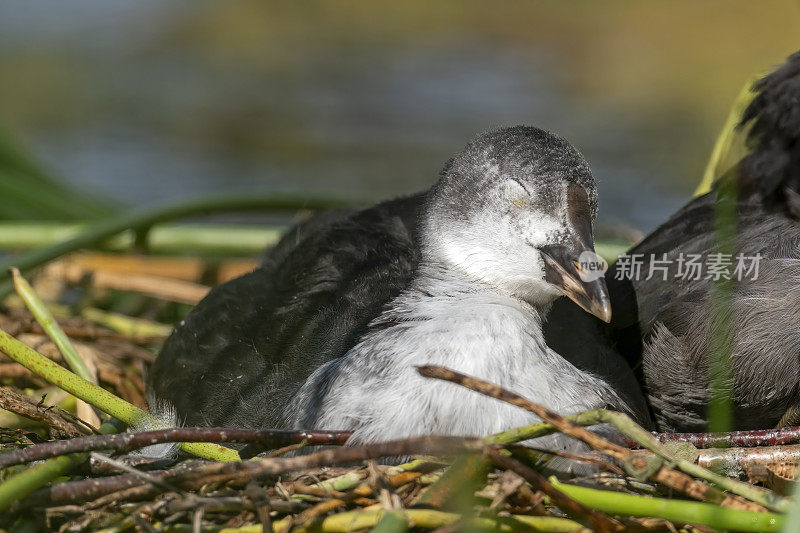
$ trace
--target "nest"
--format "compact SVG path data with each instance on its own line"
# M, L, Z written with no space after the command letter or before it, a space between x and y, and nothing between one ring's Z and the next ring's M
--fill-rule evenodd
M44 356L66 367L70 362L51 327L29 311L31 297L44 296L59 325L99 387L117 397L130 414L147 409L142 375L174 323L205 293L207 287L253 267L248 260L217 263L212 272L189 260L149 261L138 257L85 254L58 261L40 272L33 293L8 299L0 315L0 347L10 358L0 358L0 446L0 527L25 527L63 531L314 531L403 530L663 531L724 529L750 531L778 531L793 503L785 495L792 489L798 429L714 436L664 436L660 441L621 414L599 410L564 418L496 386L436 366L419 369L430 379L445 379L532 411L546 422L482 439L427 437L360 447L340 447L347 433L193 428L124 433L125 425L109 423L107 416L61 389L73 386L39 370L29 357ZM593 473L565 481L547 472L551 455L517 444L522 440L557 430L585 442L593 452L558 458L590 464ZM598 422L612 423L632 440L627 447L608 442L583 427ZM184 451L169 459L151 459L135 452L148 444L185 442ZM255 460L222 462L207 459L238 457L232 446L244 444L259 454ZM402 465L392 465L388 458L413 457ZM684 449L661 440L684 441ZM722 442L728 449L707 447Z

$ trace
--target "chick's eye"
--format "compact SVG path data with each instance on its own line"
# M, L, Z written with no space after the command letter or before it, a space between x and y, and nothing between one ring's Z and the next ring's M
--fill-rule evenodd
M521 184L511 179L508 183L508 191L507 196L512 205L518 208L530 208L531 202L530 194Z

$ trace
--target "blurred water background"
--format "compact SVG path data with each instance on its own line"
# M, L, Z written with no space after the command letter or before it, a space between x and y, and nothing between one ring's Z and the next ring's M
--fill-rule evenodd
M521 122L556 131L571 140L589 159L601 187L601 222L621 223L647 232L689 198L729 107L748 76L776 65L800 46L800 4L795 0L677 0L668 2L524 1L492 2L461 0L383 2L328 1L74 0L2 0L0 12L0 122L57 180L97 197L132 206L220 191L297 190L382 198L428 188L445 160L478 131Z

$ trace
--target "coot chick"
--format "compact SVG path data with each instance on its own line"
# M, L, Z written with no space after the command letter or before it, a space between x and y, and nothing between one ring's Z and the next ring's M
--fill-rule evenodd
M614 311L612 336L633 367L640 365L643 382L660 431L704 431L707 425L707 406L711 398L710 377L713 335L728 335L731 343L729 392L733 405L733 429L759 429L800 422L797 412L800 395L800 53L796 52L778 69L755 84L756 96L743 115L739 127L747 133L748 154L716 183L713 191L691 201L629 252L626 259L615 264L606 275ZM734 182L736 190L737 234L733 257L715 256L714 207L720 187ZM711 320L712 284L718 273L707 270L717 260L723 260L734 285L729 334ZM689 259L702 266L702 273L687 273ZM641 262L639 276L633 276L636 261Z
M597 348L572 362L547 346L541 329L551 303L563 294L606 322L611 314L604 280L587 277L577 261L583 252L593 252L592 224L597 210L596 187L587 162L566 140L537 128L518 126L480 135L445 166L437 183L425 194L386 202L365 210L324 214L291 230L268 256L263 268L214 289L173 332L154 363L148 379L151 395L174 406L182 423L189 425L342 429L355 431L349 443L365 443L426 434L481 436L539 420L532 414L449 383L426 379L416 374L415 365L438 364L497 383L564 414L601 407L625 411L645 422L648 415L632 374L615 353ZM567 438L552 435L536 445L576 449Z

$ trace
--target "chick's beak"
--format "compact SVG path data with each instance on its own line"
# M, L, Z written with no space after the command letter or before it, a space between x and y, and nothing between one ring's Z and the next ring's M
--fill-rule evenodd
M576 251L564 246L552 245L540 248L545 264L545 280L553 285L574 302L586 311L607 323L611 321L611 308L609 294L603 274L605 269L599 264L602 260L594 254L594 250L590 247L580 247Z

